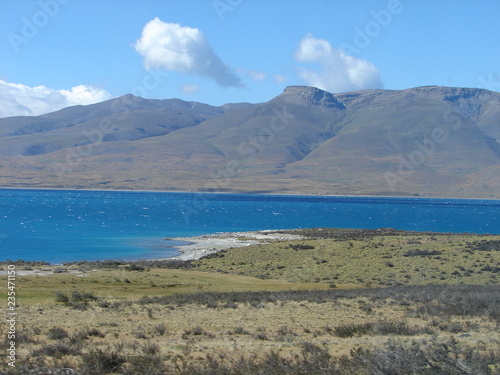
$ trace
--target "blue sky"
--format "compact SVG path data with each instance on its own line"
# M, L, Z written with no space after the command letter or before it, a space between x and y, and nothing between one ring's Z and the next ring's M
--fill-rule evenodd
M477 87L500 91L500 27L500 1L491 0L245 0L0 0L0 117L48 112L68 105L85 104L132 93L149 98L178 98L218 105L230 102L263 102L279 94L287 85L312 85L334 92L371 88L400 89L426 85Z

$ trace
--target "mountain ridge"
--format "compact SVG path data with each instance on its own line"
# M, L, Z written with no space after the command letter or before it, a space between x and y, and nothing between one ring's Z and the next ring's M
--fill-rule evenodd
M307 86L289 86L280 94L264 103L233 103L216 107L206 104L175 99L146 99L129 95L88 106L69 107L46 115L30 117L13 117L0 119L0 187L50 187L278 193L295 194L326 194L471 197L500 198L500 94L482 89L426 86L402 90L365 90L338 94Z

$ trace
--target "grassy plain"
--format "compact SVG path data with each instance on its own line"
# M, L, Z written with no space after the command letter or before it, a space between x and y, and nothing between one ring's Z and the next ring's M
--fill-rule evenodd
M491 236L464 234L450 234L386 231L315 229L313 230L298 230L293 233L304 235L310 239L272 243L222 251L194 262L193 265L197 270L225 272L233 274L253 276L264 279L275 279L297 282L333 283L339 286L377 286L435 284L498 284L500 275L500 236Z
M150 269L142 271L128 271L126 266L113 269L88 269L80 271L75 266L63 267L59 266L45 269L54 269L58 272L49 276L20 276L17 281L19 286L18 291L21 304L53 304L56 291L66 294L70 294L74 291L85 293L91 293L100 298L110 298L114 300L128 300L139 299L145 295L152 296L160 296L181 293L194 293L202 291L212 291L216 292L301 289L327 289L329 285L324 283L316 284L295 282L291 283L278 280L260 280L253 277L195 271L172 269Z
M305 239L298 241L280 241L224 251L196 261L185 262L83 263L60 266L17 264L17 368L9 368L4 361L0 366L0 374L66 374L64 368L75 369L75 374L386 374L500 374L500 287L497 280L500 264L500 236L459 235L426 233L317 229L298 231ZM22 275L23 271L56 272L49 275ZM1 292L5 296L6 276L0 276ZM2 353L8 349L8 340L0 340ZM7 325L1 325L0 336L7 337Z

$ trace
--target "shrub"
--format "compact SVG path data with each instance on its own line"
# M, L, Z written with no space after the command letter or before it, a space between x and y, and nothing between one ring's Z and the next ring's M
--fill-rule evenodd
M266 334L262 332L260 332L254 335L253 336L254 339L257 340L263 341L268 340L268 338Z
M116 345L116 348L98 349L82 354L76 349L58 344L45 346L34 352L8 374L61 374L61 361L44 361L42 357L60 358L65 355L81 355L80 367L74 369L75 374L90 375L118 374L127 375L143 374L156 375L170 374L187 375L221 375L240 374L299 375L310 374L317 375L336 374L340 375L363 374L381 374L400 375L417 374L421 375L448 374L476 374L499 375L500 353L499 349L487 351L480 346L470 347L453 339L443 340L414 340L410 342L391 339L375 347L353 349L350 354L339 357L330 356L327 347L307 342L300 343L300 352L294 355L289 355L274 351L256 355L235 357L228 353L222 352L216 356L207 355L205 360L195 361L188 351L183 355L177 356L164 364L159 348L156 344L130 345L135 353L123 354L123 345Z
M143 328L144 327L140 327L135 331L133 333L134 337L136 337L138 339L147 339L147 337L146 333Z
M237 309L238 307L238 305L236 303L232 302L228 302L221 307L226 308Z
M117 372L122 366L126 361L125 356L117 351L109 350L104 351L100 349L96 349L82 355L82 365L80 369L83 374L88 375L104 375L110 373Z
M189 330L185 330L184 334L189 335L194 335L199 336L197 335L202 335L207 334L201 326L197 326Z
M350 324L345 324L338 326L333 329L333 333L337 336L343 338L349 338L349 337L365 335L371 333L373 330L373 323L369 323L357 324L352 323Z
M97 337L104 338L105 336L106 335L99 330L95 328L93 328L88 330L87 330L86 334L89 336L93 337Z
M102 308L106 308L106 309L111 307L111 303L109 301L105 300L98 302L98 306Z
M74 302L84 302L94 301L98 298L94 296L92 292L88 292L72 291L71 296L71 301Z
M159 324L153 328L153 334L156 334L157 336L161 336L165 334L166 332L166 326L163 324Z
M295 338L296 334L293 330L286 326L283 326L277 330L276 335L277 333L276 340L276 341L285 342L293 342Z
M49 330L47 334L47 338L53 340L60 340L68 337L68 332L63 329L58 327L54 327L50 329Z
M142 266L135 263L131 263L126 269L129 271L144 271L146 268Z
M383 288L349 289L305 290L270 291L248 292L209 292L153 297L144 297L139 300L138 304L160 304L171 308L188 304L203 305L221 303L246 303L256 307L265 307L265 303L280 301L294 301L301 302L305 301L317 303L335 302L340 298L347 299L368 298L374 301L393 300L400 306L421 305L412 312L418 316L440 316L459 315L484 316L493 319L500 319L500 286L494 285L481 286L473 285L414 285L412 286L398 286Z
M326 348L308 342L302 343L300 354L292 357L281 356L278 352L272 351L264 355L231 359L222 354L217 358L208 356L206 361L193 361L183 357L177 368L177 374L182 375L276 374L284 375L323 374L349 375L354 374L381 374L400 375L417 374L421 375L448 374L498 374L497 365L500 358L499 353L483 353L477 349L465 347L459 347L455 340L441 341L415 341L405 344L390 339L386 344L374 349L354 349L350 356L332 357Z
M500 240L484 240L480 241L475 241L471 243L468 242L466 245L466 249L473 251L499 251L500 249Z
M121 371L120 373L126 375L146 374L151 375L163 375L167 373L166 367L163 361L162 357L160 353L160 348L158 345L151 343L147 343L142 346L141 350L142 354L135 355L126 359L128 359L128 365L126 369Z
M401 335L408 336L420 334L425 332L425 329L421 329L418 327L413 327L409 326L406 322L400 321L379 321L374 326L374 333L381 335Z
M352 352L352 361L356 367L364 367L365 373L376 374L392 374L396 375L411 374L492 374L499 373L491 368L499 358L498 353L482 353L478 350L467 347L460 347L456 340L451 339L447 341L414 341L407 345L391 340L382 347L371 350L358 349Z
M38 328L34 328L31 330L25 329L21 329L17 331L16 340L18 343L29 344L35 344L39 342L38 338L32 336L40 334L40 329ZM5 337L5 342L9 341L7 335Z
M46 357L48 356L59 359L67 355L80 355L80 350L79 348L62 343L56 343L52 344L46 345L38 349L32 351L31 355L35 357Z
M89 337L86 330L80 330L75 333L69 336L69 344L74 345L78 345L82 343L82 341L87 340Z
M442 253L441 251L433 250L434 251L416 249L414 250L410 250L403 254L404 257L424 256L430 256L441 255Z
M226 332L230 335L235 335L233 334L240 335L247 335L250 333L243 328L244 327L239 326L237 327L236 327L231 331Z
M59 291L56 291L55 294L55 300L56 302L67 303L69 302L69 296Z
M289 247L295 250L304 250L315 249L315 247L311 245L299 244L290 244Z
M473 323L473 322L468 321L466 322L442 322L438 324L438 328L443 331L453 333L457 333L464 332L472 330L476 330L480 327L477 323Z

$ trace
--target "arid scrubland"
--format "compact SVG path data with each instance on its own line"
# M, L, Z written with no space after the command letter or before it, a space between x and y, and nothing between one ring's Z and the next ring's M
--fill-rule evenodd
M28 274L18 276L18 319L17 332L18 360L14 369L2 363L1 374L63 374L70 369L76 374L436 374L500 374L500 287L497 280L500 257L499 236L419 234L388 232L337 231L323 229L300 232L309 238L296 241L278 242L228 250L197 261L183 262L160 261L81 263L58 266L17 262L17 269ZM7 350L8 340L2 340L2 353ZM2 325L0 334L6 338L6 326ZM51 274L35 275L34 270Z

